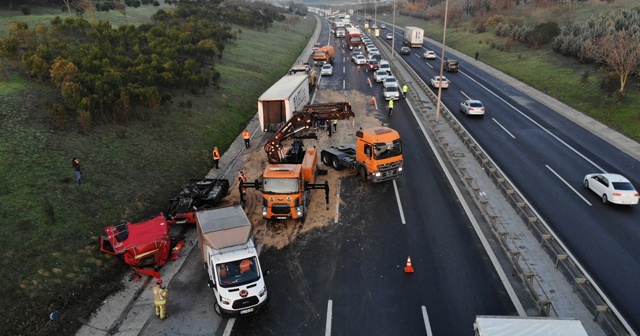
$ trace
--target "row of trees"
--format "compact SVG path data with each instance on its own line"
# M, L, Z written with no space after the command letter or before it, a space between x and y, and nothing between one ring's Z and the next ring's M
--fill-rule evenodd
M171 101L171 94L179 90L189 90L195 93L202 93L207 87L218 84L221 75L215 69L215 62L222 57L226 46L237 38L237 32L232 32L231 23L258 29L268 29L274 20L284 20L281 10L265 4L246 1L191 1L180 3L176 9L159 10L152 18L154 23L137 26L124 25L115 29L107 22L92 23L80 17L54 18L49 25L40 25L31 30L26 23L15 22L11 27L6 38L0 38L0 51L4 57L21 60L26 72L36 80L53 83L60 91L64 102L50 104L50 115L61 128L71 116L77 121L87 133L95 123L127 123L133 118L144 119L158 107Z

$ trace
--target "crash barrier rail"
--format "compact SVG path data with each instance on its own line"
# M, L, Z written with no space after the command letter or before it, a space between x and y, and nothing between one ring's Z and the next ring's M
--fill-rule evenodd
M521 194L496 165L493 161L459 122L444 104L440 104L440 113L491 179L531 232L554 262L563 275L572 285L574 291L592 314L607 335L630 335L630 328L584 269L572 256L564 245ZM456 170L486 220L491 226L493 232L499 239L503 248L537 303L542 313L547 316L558 316L553 304L540 284L539 279L527 263L526 257L522 254L517 245L474 180L460 164L459 153L451 148L440 130L440 124L425 106L413 104L426 119L440 147ZM437 104L438 97L408 64L386 43L378 43L385 47L377 47L384 56L393 61L391 66L398 64L412 77L408 81L399 71L393 73L400 83L410 83L411 88L406 97L412 102L421 102L418 92L425 92L433 104Z

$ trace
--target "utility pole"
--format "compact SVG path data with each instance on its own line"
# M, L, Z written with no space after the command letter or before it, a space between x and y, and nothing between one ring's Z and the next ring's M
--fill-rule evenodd
M392 43L391 58L394 59L395 53L394 54L395 48L395 18L396 4L394 0L393 5L393 10L392 29Z
M442 84L443 70L444 66L445 54L447 21L448 11L448 0L445 0L445 9L444 28L443 32L442 51L441 59L440 74L440 81L438 87L438 94L436 114L436 123L439 122L440 113L441 107L442 101L441 103Z

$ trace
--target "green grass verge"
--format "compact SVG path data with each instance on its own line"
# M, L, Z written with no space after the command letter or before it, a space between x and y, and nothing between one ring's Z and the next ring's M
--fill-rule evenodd
M0 328L1 334L71 334L118 282L112 280L121 276L126 269L116 258L99 252L99 238L105 227L123 219L138 221L165 210L169 200L178 193L182 184L192 178L202 178L209 171L212 146L218 146L224 151L256 113L258 97L285 73L304 48L315 27L315 19L309 17L287 32L283 24L277 23L269 31L259 32L243 28L237 43L226 48L223 59L215 66L222 75L219 89L210 88L204 95L195 96L187 92L176 92L173 96L173 107L160 110L146 120L125 125L97 125L85 136L73 120L60 130L49 119L43 103L60 100L59 94L49 86L32 82L11 71L8 81L0 81L0 175L0 243L3 253L0 268L6 271L0 279L0 302L8 309L6 321ZM63 323L44 324L50 306L59 307L73 294L65 314L69 318ZM85 184L81 186L75 185L70 163L72 156L78 156L83 167ZM12 18L0 11L0 27L7 27L12 21L26 18L21 15ZM140 23L158 9L149 6L145 15L141 12L135 22ZM177 103L188 100L193 103L192 109L178 108ZM123 15L112 11L106 19L117 21ZM48 22L51 18L43 15L29 23ZM129 23L133 22L132 11L128 11Z

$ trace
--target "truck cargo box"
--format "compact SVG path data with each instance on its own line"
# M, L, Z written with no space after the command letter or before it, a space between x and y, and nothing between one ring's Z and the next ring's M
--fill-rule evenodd
M573 319L560 319L544 317L528 317L506 316L477 316L474 324L475 336L516 336L520 335L525 336L584 336L588 335L581 322L581 321Z
M228 247L242 245L246 244L251 237L252 227L248 218L242 207L237 205L220 208L216 208L200 211L196 213L198 237L203 249L205 245L217 250L220 250Z
M258 110L261 128L264 131L275 131L292 116L293 112L301 109L304 105L308 104L310 97L308 81L308 76L292 75L286 75L277 82L262 95L258 100Z

